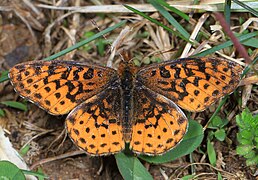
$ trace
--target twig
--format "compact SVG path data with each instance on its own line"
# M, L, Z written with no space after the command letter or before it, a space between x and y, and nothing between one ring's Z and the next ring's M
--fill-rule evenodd
M209 14L208 13L204 13L199 20L194 29L190 37L191 42L193 40L195 40L196 36L197 38L198 33L200 30L202 26L205 22L206 20L209 16ZM191 55L188 54L192 46L192 44L191 43L187 43L182 54L181 53L181 58L187 57Z
M129 26L126 26L120 33L118 37L115 40L111 46L111 54L107 62L107 67L112 67L112 61L115 55L118 48L121 47L121 44L131 30Z
M50 162L57 160L62 159L69 157L78 155L85 154L85 152L81 150L77 150L75 151L69 152L61 155L49 158L43 159L33 164L30 168L31 170L36 168L37 166Z
M177 176L177 177L182 174L183 171L187 168L192 165L203 165L208 166L213 169L215 169L215 170L220 172L223 173L228 174L233 177L238 177L236 175L223 170L215 167L208 163L192 163L187 165L186 165L182 170Z
M38 4L37 7L48 9L60 10L71 11L78 11L82 13L126 13L131 12L122 5L105 5L85 6L79 7L71 6L67 7L53 6L42 4ZM219 6L219 2L217 1L212 2L212 1L209 2L210 4L201 3L197 5L192 5L191 3L193 2L189 1L170 1L169 4L174 7L180 10L180 11L187 12L191 11L195 9L197 10L212 11L216 11L220 10ZM127 4L130 6L142 12L157 12L157 11L152 5L148 4ZM236 10L246 12L246 10L240 6L236 6L236 4L232 2L232 11ZM247 5L250 5L254 6L257 4L254 2L246 2ZM220 2L224 3L224 0Z

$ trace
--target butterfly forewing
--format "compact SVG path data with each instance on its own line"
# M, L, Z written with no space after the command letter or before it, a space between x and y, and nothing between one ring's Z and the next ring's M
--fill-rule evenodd
M177 145L182 139L187 130L188 122L186 117L179 107L166 97L159 95L148 89L143 87L139 83L137 87L137 84L134 91L134 117L132 121L132 139L130 143L130 147L133 151L137 153L141 153L151 155L155 155L162 154L166 152Z
M155 92L163 95L173 101L182 108L191 111L202 111L223 96L233 91L239 83L240 79L240 75L243 69L239 64L222 59L208 58L188 58L184 59L179 59L149 66L144 68L138 72L136 80Z
M10 69L9 74L10 79L16 91L22 96L38 105L50 113L55 115L66 114L82 102L94 95L99 93L109 86L112 82L117 80L118 78L117 72L113 69L104 67L80 64L72 61L61 61L57 60L55 61L34 61L17 65Z
M66 126L69 135L76 145L87 152L88 154L95 155L104 155L111 154L119 152L124 149L125 143L123 139L122 128L122 124L120 116L121 112L121 93L119 88L109 88L103 92L90 98L70 112L67 118L66 122Z

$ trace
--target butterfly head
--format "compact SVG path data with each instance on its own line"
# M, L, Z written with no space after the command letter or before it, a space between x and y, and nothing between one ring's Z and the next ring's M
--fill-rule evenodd
M127 51L123 50L121 53L121 61L118 68L118 71L121 77L124 72L129 72L133 75L135 75L138 70L138 68L134 65L133 60L133 58L131 58L131 54Z

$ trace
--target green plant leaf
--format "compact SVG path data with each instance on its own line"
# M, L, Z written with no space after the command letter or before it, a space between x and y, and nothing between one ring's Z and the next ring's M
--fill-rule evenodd
M254 150L251 150L251 151L243 156L247 159L254 158L255 156L256 155Z
M237 154L245 156L243 155L245 155L252 151L253 147L252 145L241 145L237 146L236 150Z
M216 164L216 154L213 144L209 141L211 140L208 140L207 145L207 151L209 160L211 164L211 165L215 166Z
M121 174L125 180L151 180L153 179L149 172L147 170L142 164L137 157L135 157L131 155L125 155L124 153L120 153L115 155L116 162L119 170Z
M214 137L214 131L208 131L208 134L207 139L210 139L208 140L212 141Z
M154 163L156 164L168 162L172 161L178 158L188 154L194 151L201 143L203 139L203 129L201 125L197 122L193 120L190 120L189 123L189 128L184 138L180 143L180 144L173 149L166 153L160 156L151 156L141 155L138 157L150 163Z
M256 144L255 145L257 148L258 146L258 137L254 137L256 138L254 139Z
M92 31L88 31L84 33L83 36L85 38L89 38L95 35L96 34Z
M216 179L220 180L223 180L222 176L220 172L218 172L218 178Z
M12 163L8 161L0 161L0 179L10 179L21 180L25 180L25 177L21 170L15 165Z
M245 139L239 134L241 133L237 133L237 139L240 144L245 145L252 144L252 139Z
M226 119L220 119L222 118L216 115L214 118L212 118L208 126L208 128L212 129L216 129L224 127L227 123L228 125L228 120Z
M246 160L247 167L248 166L257 166L258 164L258 155L256 155L256 157L249 159Z
M8 80L8 71L7 70L5 71L1 71L0 74L0 83L5 81Z
M96 44L97 45L98 53L101 54L99 55L103 57L104 55L105 44L106 44L104 39L99 39Z
M21 149L20 149L19 153L21 156L25 156L28 152L30 148L30 146L28 143L26 146Z
M222 125L222 120L219 116L215 116L210 122L208 126L208 128L214 129L218 129L216 128L220 127L221 123Z
M241 115L237 115L236 118L236 122L239 128L244 129L245 127L245 123L241 117ZM242 114L242 116L244 112L243 110Z
M220 172L218 172L218 180L223 180L222 175L221 176Z
M25 111L27 111L27 106L22 103L14 101L4 101L0 102L0 103L10 107Z
M254 118L248 109L246 109L240 114L242 115L237 115L236 118L236 122L239 127L240 127L241 131L246 129L246 130L250 131L252 129L256 130L258 127L258 116L254 116ZM245 135L248 136L248 133Z
M190 180L194 179L195 175L187 175L183 177L182 176L181 180Z
M5 115L5 113L3 109L0 109L0 117L4 117Z
M247 139L252 139L254 134L253 133L250 129L245 129L241 131L240 132L240 136L241 134L242 138Z
M88 31L83 34L83 39L80 40L82 41L84 41L82 40L87 39L95 35L95 33L91 31ZM81 49L87 52L91 50L93 47L91 43L88 43L84 45L79 49Z
M216 138L217 139L220 141L224 141L226 136L225 129L220 129L216 131L215 132L214 134Z

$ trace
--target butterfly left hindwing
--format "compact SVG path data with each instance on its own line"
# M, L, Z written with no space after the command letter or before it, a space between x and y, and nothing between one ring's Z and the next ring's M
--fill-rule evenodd
M70 137L76 145L91 155L104 155L113 154L119 152L123 150L125 146L122 130L122 124L120 116L121 112L121 93L119 88L109 88L102 92L88 99L73 110L69 114L66 120L66 126L68 133Z

